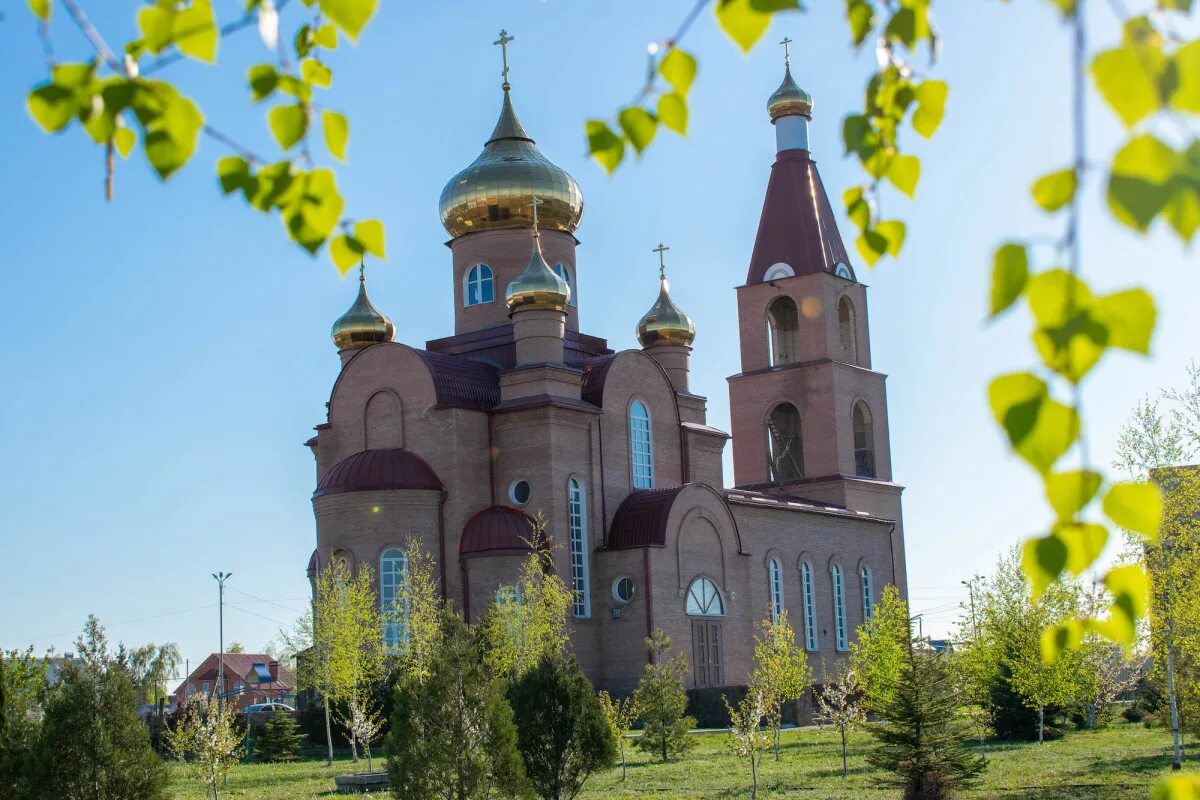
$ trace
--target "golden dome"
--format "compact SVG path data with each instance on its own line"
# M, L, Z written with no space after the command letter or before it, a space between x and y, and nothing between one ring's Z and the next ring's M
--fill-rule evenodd
M530 261L521 274L508 285L506 293L506 302L510 312L526 309L552 310L566 312L570 301L571 291L567 282L549 267L542 256L538 232L535 227L533 237L533 248ZM537 216L540 224L541 211Z
M391 320L375 308L368 297L365 287L365 278L360 267L360 284L357 296L351 307L335 321L331 333L332 339L339 350L362 349L377 343L394 341L395 328Z
M777 90L769 98L767 108L772 121L784 116L799 115L811 118L813 103L811 95L799 87L794 80L790 72L790 66L786 66L784 79Z
M569 174L542 155L517 118L510 99L509 87L505 83L501 114L494 130L478 158L448 182L442 192L439 205L442 224L453 238L477 231L530 227L532 218L528 202L532 194L546 201L539 211L541 227L573 234L579 226L583 210L583 198L579 186Z
M637 337L643 347L662 344L681 345L690 346L695 339L696 331L693 320L675 304L669 295L669 286L665 273L660 279L660 293L655 303L639 322L637 328Z

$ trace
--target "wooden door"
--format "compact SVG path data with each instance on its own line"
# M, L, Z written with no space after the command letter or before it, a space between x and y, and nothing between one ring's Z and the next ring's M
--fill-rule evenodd
M695 686L698 688L723 685L723 673L722 656L723 646L721 621L717 619L693 619L692 624L692 650Z

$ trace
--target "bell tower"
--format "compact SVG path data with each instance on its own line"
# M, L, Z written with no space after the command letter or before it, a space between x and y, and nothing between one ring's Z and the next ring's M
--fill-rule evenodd
M776 131L777 155L773 165L745 284L737 289L742 372L729 378L735 485L771 494L786 494L869 512L897 522L892 545L898 576L904 576L900 497L902 488L892 481L884 375L872 369L865 286L857 280L809 146L808 131L813 106L812 97L795 83L785 57L785 78L768 102L768 111Z

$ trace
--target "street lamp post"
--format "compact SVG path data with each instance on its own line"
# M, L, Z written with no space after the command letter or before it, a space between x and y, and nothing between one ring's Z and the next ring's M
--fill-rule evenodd
M978 644L978 631L974 600L973 585L976 578L974 577L969 581L961 581L962 584L968 588L971 613L973 636L975 643Z
M217 691L218 703L220 703L224 689L224 678L223 657L224 653L223 638L223 600L225 581L232 577L232 573L218 572L211 576L218 582L219 590L219 641L218 664Z

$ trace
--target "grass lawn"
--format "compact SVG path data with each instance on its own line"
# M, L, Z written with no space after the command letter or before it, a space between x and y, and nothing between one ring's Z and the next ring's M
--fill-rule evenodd
M1060 740L1040 745L1031 743L989 742L984 749L990 764L982 784L964 796L1005 800L1041 800L1145 798L1156 777L1169 771L1170 736L1165 732L1131 724L1119 724L1104 730L1072 733ZM770 754L764 755L759 797L781 798L879 800L896 796L895 790L876 786L878 774L864 759L873 741L865 734L854 735L849 747L849 777L843 785L840 773L840 748L836 732L807 729L782 733L782 760L777 763ZM628 779L622 784L619 767L593 777L580 797L589 800L625 800L629 798L740 798L749 796L748 769L728 753L724 734L699 734L691 754L665 765L648 760L631 747ZM347 757L328 769L322 759L282 765L240 764L232 770L224 797L252 800L289 800L333 795L333 775L356 771ZM181 765L172 764L173 798L203 798L201 787Z

